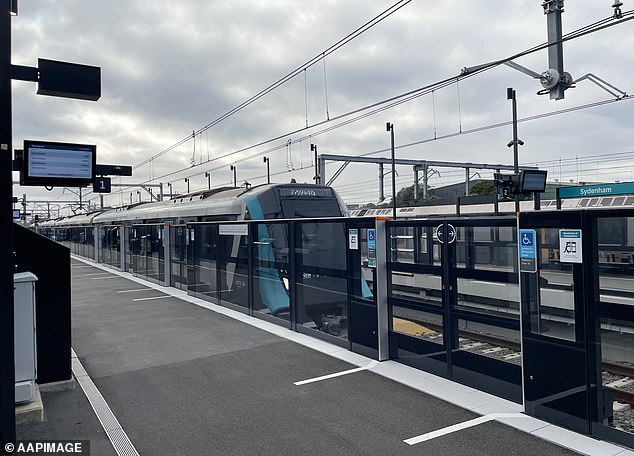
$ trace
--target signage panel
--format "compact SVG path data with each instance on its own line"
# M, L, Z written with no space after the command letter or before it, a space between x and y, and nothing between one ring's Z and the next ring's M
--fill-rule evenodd
M359 246L358 245L358 229L349 229L349 249L354 250L358 250Z
M229 224L225 225L219 225L219 235L248 235L248 224Z
M368 267L376 267L376 229L368 229L367 232L368 254Z
M532 229L521 229L520 232L518 243L520 266L520 272L528 272L533 273L537 272L537 258L536 235L536 231Z
M582 263L582 231L579 229L563 229L559 230L560 258L560 262L577 263Z
M594 185L574 187L563 187L559 188L559 197L562 198L597 197L604 196L612 196L630 194L634 194L634 182L628 182L624 183L617 183Z

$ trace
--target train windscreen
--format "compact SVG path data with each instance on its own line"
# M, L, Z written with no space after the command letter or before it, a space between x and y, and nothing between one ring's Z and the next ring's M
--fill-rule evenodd
M328 188L282 188L280 191L280 201L283 218L307 218L330 217L338 217L342 216L341 209L332 189Z

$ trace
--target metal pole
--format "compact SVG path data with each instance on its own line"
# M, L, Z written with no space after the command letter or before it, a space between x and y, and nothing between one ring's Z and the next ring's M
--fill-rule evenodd
M423 200L427 200L429 196L428 193L428 178L429 166L426 162L423 166L423 174L424 172L423 179Z
M392 178L392 199L393 219L397 219L397 201L395 177L395 159L394 136L394 128L393 124L388 122L386 125L387 130L390 131L391 141L391 156Z
M466 177L465 182L465 196L469 196L470 194L470 168L466 167L468 168L465 168L465 173Z
M384 167L383 163L379 163L379 202L381 202L385 199L384 188Z
M414 196L413 194L414 201L417 201L419 197L418 192L418 171L414 166L414 186L413 190Z
M0 191L0 297L0 316L0 380L0 439L3 449L5 442L14 442L16 438L15 421L15 403L14 324L13 245L12 198L12 116L11 71L11 0L0 0Z
M205 172L205 177L207 177L208 183L208 190L212 189L211 188L211 183L210 181L211 177L211 173L209 172Z
M314 152L314 167L315 175L313 179L314 179L315 184L320 184L319 169L318 158L317 145L311 143L310 146L310 150Z
M514 157L514 174L519 177L518 152L518 147L517 116L517 110L516 91L512 88L507 88L507 99L512 100L512 114L513 118L512 122L513 126L513 141L512 141ZM517 214L520 210L520 206L519 195L515 195L515 211Z
M267 157L263 157L263 161L266 163L267 169L267 184L270 184L270 171L269 158Z

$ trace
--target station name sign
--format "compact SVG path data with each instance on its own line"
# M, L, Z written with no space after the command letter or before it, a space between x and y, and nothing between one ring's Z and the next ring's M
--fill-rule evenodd
M558 189L559 198L571 198L588 197L611 196L631 194L634 194L634 182L628 182L626 183L602 184L596 185L572 187L562 187Z

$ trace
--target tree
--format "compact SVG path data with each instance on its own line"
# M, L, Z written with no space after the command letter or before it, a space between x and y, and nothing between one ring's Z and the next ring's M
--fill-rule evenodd
M496 188L493 181L486 180L482 180L474 184L470 189L470 194L475 195L492 195L496 194Z

